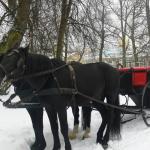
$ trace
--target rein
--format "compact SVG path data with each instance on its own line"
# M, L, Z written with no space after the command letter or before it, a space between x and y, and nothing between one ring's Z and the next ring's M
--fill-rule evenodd
M53 73L69 65L69 63L66 64L61 66L54 69L50 69L43 71L35 73L28 75L26 75L20 76L16 78L11 80L11 82L13 82L23 79L28 79L29 78L41 76L47 74Z
M127 112L128 113L137 114L141 114L141 111L143 115L144 112L140 109L136 111L130 110L132 109L125 108L118 106L112 104L106 103L97 99L84 94L80 92L73 88L74 89L68 88L60 88L58 91L58 88L51 88L49 89L44 89L44 90L33 93L26 97L22 98L23 102L25 99L25 103L29 101L31 102L30 104L32 105L31 99L35 96L39 96L54 95L60 95L58 94L65 95L72 95L72 94L81 96L85 98L98 103L111 108L117 109L121 111ZM5 102L3 102L4 106L9 107L7 108L12 108L10 107L11 101L14 97L14 95ZM15 108L17 108L16 104L15 106L14 104ZM36 103L34 104L38 104L40 103ZM41 106L40 104L39 106Z
M85 98L98 103L108 107L113 108L126 112L134 114L140 114L141 112L141 108L140 111L133 111L130 109L125 108L118 106L112 104L106 103L97 99L84 94L80 92L76 89L72 88L60 88L59 90L56 88L50 88L52 89L47 89L40 91L37 93L34 94L37 96L52 95L56 95L60 94L65 95L69 95L73 94L75 95L79 95Z

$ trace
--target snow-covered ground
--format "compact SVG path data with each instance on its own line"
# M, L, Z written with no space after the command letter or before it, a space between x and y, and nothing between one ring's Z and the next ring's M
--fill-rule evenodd
M32 128L31 122L28 114L25 109L10 109L4 108L0 103L0 150L30 150L30 146L34 140L34 134ZM149 150L150 148L150 128L147 127L144 123L141 117L142 116L137 116L137 119L127 123L122 126L122 139L119 141L110 141L109 144L109 149L112 150ZM72 146L73 150L102 150L104 149L100 146L102 145L97 145L95 144L96 138L96 133L98 129L101 122L100 114L96 111L92 111L91 131L90 138L83 140L81 140L81 135L82 133L79 134L76 140L71 141ZM46 113L44 113L44 134L46 139L47 145L47 146L45 150L52 150L53 140L49 123ZM73 126L73 118L71 109L68 109L68 117L69 127L72 128ZM64 150L64 144L63 139L61 133L60 135L62 150ZM7 98L5 97L1 97L5 100Z

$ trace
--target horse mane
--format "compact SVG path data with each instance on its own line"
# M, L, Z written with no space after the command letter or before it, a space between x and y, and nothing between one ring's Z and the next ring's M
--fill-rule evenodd
M46 70L46 69L50 69L51 67L50 59L46 56L44 56L40 54L36 54L28 53L28 56L26 58L26 68L27 66L26 70L30 73L33 73Z
M52 70L61 66L65 65L66 63L63 61L59 59L55 58L51 59L48 57L40 54L36 54L28 53L28 57L27 55L25 62L26 61L25 65L26 63L25 75L37 73L44 71ZM49 74L48 74L46 75L45 76L45 77L49 77Z
M28 53L28 55L26 59L26 64L25 75L29 75L29 74L31 75L35 73L38 73L44 71L52 70L52 69L56 68L65 64L65 62L55 58L56 59L51 59L48 57L40 54L36 54ZM32 80L34 83L34 85L36 89L40 89L44 87L46 84L48 79L50 79L51 75L52 74L47 74L37 77L34 78L34 81ZM32 84L31 82L30 84Z

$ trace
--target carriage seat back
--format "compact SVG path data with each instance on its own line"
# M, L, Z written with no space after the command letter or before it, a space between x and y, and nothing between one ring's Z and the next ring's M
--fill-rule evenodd
M134 87L138 87L145 86L148 80L148 71L150 71L150 67L134 67L132 68L122 68L118 70L121 72L126 72L130 71L132 74L132 86Z
M136 87L137 86L145 86L147 82L147 68L145 67L134 67L132 70L132 85Z

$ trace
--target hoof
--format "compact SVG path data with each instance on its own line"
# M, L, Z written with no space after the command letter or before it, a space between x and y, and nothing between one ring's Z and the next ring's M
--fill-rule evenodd
M70 131L68 137L69 135L69 139L72 140L76 139L77 135L78 134L72 131Z
M59 148L54 148L51 150L60 150L60 146Z
M61 146L59 142L58 141L56 145L55 143L52 150L60 150L61 148Z
M68 135L70 140L76 139L78 131L79 125L77 124L78 125L74 125L74 127L72 131L70 131Z
M82 137L82 140L86 139L84 138L89 138L90 137L89 132L90 134L90 128L87 127Z
M90 137L90 136L91 135L87 134L82 136L82 140L83 140Z
M104 149L105 150L108 148L108 144L103 144L102 146Z
M79 125L77 124L75 125L74 126L73 131L74 133L78 133L79 129Z
M108 144L107 143L103 143L105 142L101 139L97 139L96 143L99 144L101 144L104 149L105 150L108 148Z
M46 143L42 144L39 144L35 143L31 146L31 150L44 150L46 147Z
M65 146L65 150L72 150L71 145L70 143L68 146Z

